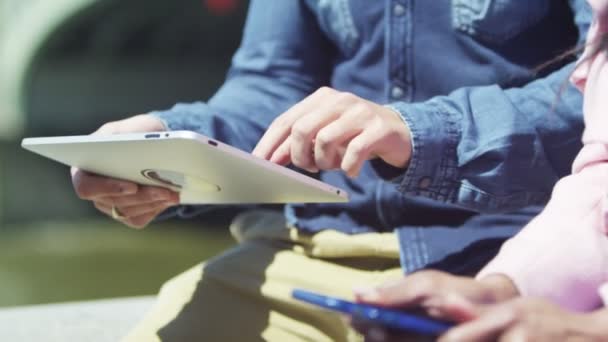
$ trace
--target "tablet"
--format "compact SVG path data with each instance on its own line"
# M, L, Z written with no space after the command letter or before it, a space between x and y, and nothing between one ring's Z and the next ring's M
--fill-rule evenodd
M22 140L23 148L64 164L90 172L114 178L132 181L140 184L164 187L179 192L181 204L241 204L264 203L311 203L348 202L348 194L343 190L287 168L257 157L208 137L189 131L172 131L122 134L101 136L96 135L30 138Z

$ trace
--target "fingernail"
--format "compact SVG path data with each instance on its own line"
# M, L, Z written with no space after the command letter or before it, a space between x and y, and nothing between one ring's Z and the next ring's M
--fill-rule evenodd
M374 288L364 287L357 287L353 289L353 291L357 298L357 299L365 301L378 301L380 298L379 292Z

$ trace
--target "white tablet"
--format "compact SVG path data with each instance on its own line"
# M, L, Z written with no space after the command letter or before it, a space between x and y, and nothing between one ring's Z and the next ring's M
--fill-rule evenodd
M22 141L22 147L53 160L94 173L147 185L161 186L179 192L181 204L294 203L348 202L348 194L343 190L332 186L282 166L267 161L213 139L188 131L164 132L122 134L103 136L76 136L27 138Z

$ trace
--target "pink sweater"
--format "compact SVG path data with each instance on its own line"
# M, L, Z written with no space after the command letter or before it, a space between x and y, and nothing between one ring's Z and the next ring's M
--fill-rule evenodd
M601 306L602 298L608 307L608 114L608 53L595 51L593 43L603 34L608 33L608 0L587 0L594 12L594 21L589 31L585 51L570 79L584 94L585 132L583 138L584 146L574 162L572 175L560 180L553 190L552 198L543 212L529 223L520 233L505 243L498 255L478 274L478 278L497 273L505 274L512 279L522 295L545 297L573 310L587 311Z
M598 291L601 285L608 282L608 123L604 122L608 116L601 118L586 117L587 128L583 140L585 144L574 162L572 175L562 178L555 187L550 201L542 213L534 219L517 235L506 242L496 257L478 274L478 278L491 274L505 274L513 280L522 295L548 298L566 308L579 311L587 311L601 306L602 300Z

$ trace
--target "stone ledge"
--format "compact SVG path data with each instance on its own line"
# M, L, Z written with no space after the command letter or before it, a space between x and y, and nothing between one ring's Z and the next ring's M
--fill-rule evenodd
M154 297L145 297L125 298L80 302L40 305L0 309L0 341L88 341L93 342L118 341L133 327L154 304Z

